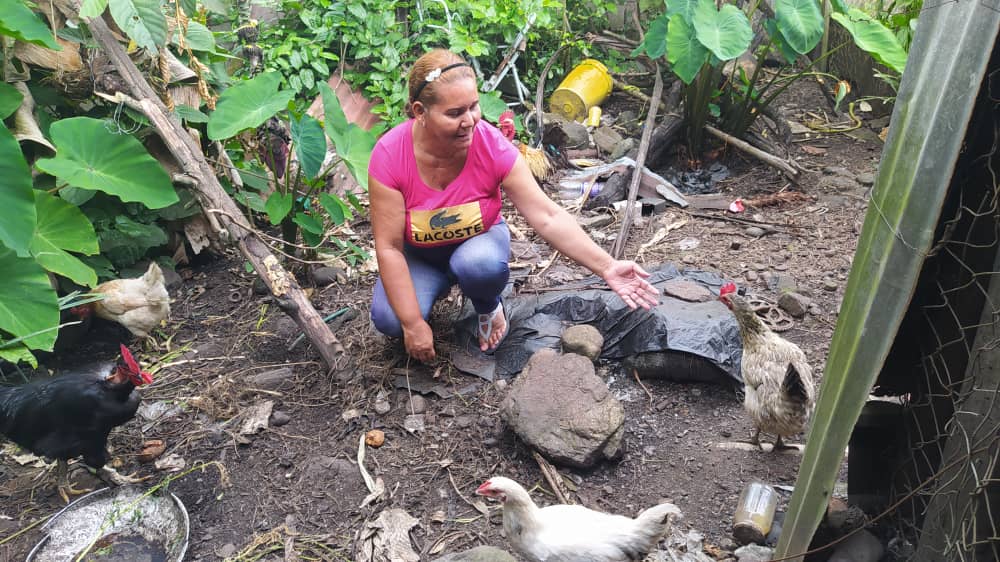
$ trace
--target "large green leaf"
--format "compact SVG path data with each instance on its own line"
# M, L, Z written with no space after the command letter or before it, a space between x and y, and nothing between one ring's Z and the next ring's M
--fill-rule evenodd
M99 16L104 12L108 5L108 0L83 0L80 9L80 17L85 18L93 18Z
M210 116L207 127L208 136L212 140L220 140L229 138L246 129L257 127L286 107L296 94L292 91L279 91L281 80L281 74L276 72L268 72L229 88L222 93L214 111Z
M165 45L167 40L167 24L159 0L110 0L109 4L111 14L114 20L136 44L152 53L157 52L160 47Z
M500 96L499 92L495 91L489 92L480 92L479 103L482 117L488 121L494 123L498 121L501 114L509 108Z
M847 13L832 12L831 17L843 26L851 35L858 47L869 53L874 59L901 74L906 66L907 54L894 34L880 22L872 18L862 11L852 7Z
M269 196L265 204L265 210L272 225L279 225L291 210L294 202L294 197L290 194L284 194L276 191Z
M55 41L53 32L37 15L27 8L23 0L0 0L0 36L4 35L46 47L53 50L61 50L61 46Z
M216 49L216 44L213 32L202 24L195 21L189 21L187 25L187 31L184 36L186 45L193 50L214 53ZM175 28L171 40L172 44L179 44L179 28Z
M17 140L0 122L0 178L4 178L0 187L0 245L12 249L20 255L27 255L29 245L33 235L36 219L31 174Z
M58 299L45 271L32 257L23 258L16 256L12 250L0 247L0 269L5 277L0 285L0 330L16 337L34 335L25 339L24 344L33 349L51 350L56 338L56 331L44 331L58 325L59 319Z
M693 26L687 22L682 14L678 13L671 16L669 22L666 41L667 45L667 57L673 71L686 84L690 84L709 57L709 52L702 43L698 41Z
M306 114L301 119L291 118L290 131L296 155L301 165L303 174L310 179L315 178L321 170L327 151L327 143L322 125L314 118Z
M97 281L97 276L93 269L68 252L77 252L90 255L98 253L99 249L96 235L93 226L85 215L76 206L43 191L35 190L35 198L38 221L30 249L39 264L47 270L64 276L81 285L93 287Z
M824 20L817 0L775 0L774 9L777 22L787 43L798 53L804 54L812 50L820 40L823 34Z
M661 57L666 54L666 39L670 14L664 13L651 22L640 46L633 51L632 56L635 56L640 53L645 53L650 57L654 59Z
M771 39L774 46L788 64L793 64L799 55L788 43L778 26L777 22L773 19L768 18L763 21L763 25Z
M101 253L113 262L119 269L133 264L144 256L149 249L157 247L167 243L168 238L165 232L157 225L143 223L122 215L117 215L110 228L101 231L98 235Z
M107 130L103 121L86 117L77 117L57 121L51 125L50 134L57 149L56 157L37 161L36 167L75 187L101 191L114 195L127 202L140 202L152 209L165 207L178 200L169 177L160 164L149 154L138 140L131 136L114 134Z
M26 345L21 342L12 344L0 343L0 359L11 363L16 364L22 361L29 364L33 368L38 368L37 360Z
M0 120L5 119L11 115L20 107L23 100L23 94L14 87L4 82L0 82Z
M692 22L698 41L721 61L730 60L740 56L749 48L753 35L750 24L745 14L738 8L731 4L724 4L721 9L717 11L714 0L700 0L693 14Z
M675 14L681 14L688 23L691 23L695 10L699 3L699 0L666 0L666 14L671 17Z
M775 558L793 556L806 551L828 503L854 425L881 369L911 299L919 273L930 247L967 129L978 91L982 86L985 70L1000 28L1000 12L975 1L923 12L912 49L912 63L904 74L892 116L892 123L853 264L829 353L818 402Z
M377 139L377 135L374 131L366 131L354 124L347 121L336 95L327 84L320 82L318 86L322 95L324 110L324 126L326 133L336 148L338 155L342 158L356 180L362 186L367 190L367 168L371 153Z

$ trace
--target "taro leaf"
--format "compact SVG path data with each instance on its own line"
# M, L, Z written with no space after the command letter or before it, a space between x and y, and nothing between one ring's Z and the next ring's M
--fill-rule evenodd
M0 344L0 360L6 361L13 364L16 364L22 361L29 364L33 368L37 368L38 364L36 358L30 351L28 347L21 342L10 344L5 342Z
M186 15L191 16L196 15L197 5L197 0L179 0L179 2Z
M892 122L838 318L807 443L774 557L800 560L824 514L854 426L885 361L913 295L924 260L934 240L944 200L956 173L956 164L966 136L978 90L988 87L984 75L993 50L982 46L995 44L1000 26L1000 13L976 2L958 2L946 9L924 10L911 51L912 63L903 75L892 117Z
M103 121L86 117L75 117L54 122L50 128L50 135L58 151L54 158L39 160L35 165L41 170L48 173L73 186L100 191L117 196L123 201L142 203L152 209L161 208L179 201L169 177L160 164L149 154L138 140L129 135L117 135L108 131Z
M673 71L686 84L690 84L704 64L708 60L709 52L697 39L694 28L685 20L683 15L678 13L670 17L667 35L667 57Z
M872 18L862 11L852 7L847 14L835 12L830 16L843 26L851 35L858 47L867 52L877 61L899 73L903 72L906 64L907 54L894 34L880 22Z
M294 216L293 221L302 228L304 232L309 232L318 235L322 235L324 231L322 223L317 218L310 214L299 212Z
M683 16L685 21L691 23L696 8L700 0L666 0L666 13L669 17L679 13Z
M179 201L167 207L158 210L157 213L159 217L165 220L179 220L200 214L201 208L197 200L190 190L186 189L181 189L177 191Z
M775 0L774 10L776 20L784 38L791 47L800 54L804 54L812 50L820 40L823 34L824 20L817 0Z
M265 210L272 225L279 225L291 210L294 202L292 194L283 194L279 192L273 192L268 198L265 204Z
M229 12L229 7L224 0L202 0L202 5L209 11L222 15L227 15Z
M4 82L0 82L0 120L5 119L11 115L20 107L23 100L23 94L14 87Z
M188 123L207 123L209 119L207 115L196 108L184 104L180 104L175 106L174 110L178 117L179 117Z
M787 64L793 64L799 55L788 43L774 19L765 19L763 24L774 45Z
M480 93L479 102L483 119L493 123L497 123L501 114L508 109L507 105L501 98L498 91Z
M68 252L77 252L85 254L96 254L99 250L97 238L92 224L78 207L45 192L36 190L35 197L38 222L30 248L38 263L49 271L66 277L78 284L91 287L97 284L97 276L93 269Z
M266 213L266 204L259 194L249 191L237 191L233 196L236 201L257 212Z
M693 14L692 22L698 41L721 61L735 59L744 53L749 47L753 36L753 32L745 14L738 8L731 4L724 4L721 9L717 11L714 0L700 0Z
M343 201L333 195L326 193L322 193L319 197L319 201L321 205L326 211L335 225L342 225L345 221L347 208Z
M104 12L108 5L108 0L83 0L79 14L81 18L86 18L88 19L98 17Z
M831 6L834 12L841 13L847 13L851 8L850 4L845 0L831 0Z
M124 215L117 215L111 229L100 231L98 235L101 253L110 259L119 269L133 264L144 256L149 249L163 245L168 241L166 233L159 227L153 224L147 224L136 221Z
M50 29L37 15L27 8L22 0L0 0L0 36L8 36L21 40L46 47L53 50L61 50L61 46L56 42Z
M71 186L67 186L59 190L58 194L61 198L78 207L91 200L95 196L97 192L93 190L85 189Z
M167 24L159 0L109 0L111 14L114 20L130 39L134 40L136 44L150 53L156 53L160 47L165 45L167 40Z
M189 21L187 25L187 30L184 36L185 44L194 51L200 51L212 53L216 52L216 43L213 33L205 26L195 21ZM179 28L175 30L170 42L179 46Z
M633 51L632 56L636 55L643 52L653 59L661 57L666 53L668 24L670 15L665 13L656 18L650 25L644 37L641 45Z
M322 95L324 110L324 124L326 133L334 144L338 154L344 161L358 183L367 190L368 184L367 170L369 159L377 138L375 131L366 131L354 124L347 121L336 95L327 83L321 81L318 85Z
M17 254L26 256L35 227L36 217L31 172L25 160L19 144L12 134L0 122L0 175L3 184L0 188L0 245L14 250Z
M81 261L93 269L97 275L99 280L106 280L116 277L116 271L111 261L104 256L98 254L98 255L80 257Z
M51 350L57 335L55 330L49 330L58 325L59 319L58 299L45 270L31 257L17 257L11 249L0 247L0 269L5 277L0 285L0 330L17 337L26 337L24 344L33 349Z
M281 80L281 74L277 72L267 72L247 81L238 84L227 89L222 93L214 111L210 116L207 127L208 136L212 140L221 140L229 138L246 129L258 127L268 119L287 107L288 103L294 98L296 92L287 90L279 91Z
M322 125L307 113L299 119L292 117L290 125L290 132L296 155L298 158L305 176L310 179L317 177L322 168L326 153L327 144Z

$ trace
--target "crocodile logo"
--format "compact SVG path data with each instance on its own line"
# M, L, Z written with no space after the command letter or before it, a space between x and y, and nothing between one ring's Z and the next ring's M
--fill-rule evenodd
M428 223L431 228L436 230L443 229L459 222L461 218L461 213L451 214L453 215L447 215L448 209L443 209L435 214L430 218Z

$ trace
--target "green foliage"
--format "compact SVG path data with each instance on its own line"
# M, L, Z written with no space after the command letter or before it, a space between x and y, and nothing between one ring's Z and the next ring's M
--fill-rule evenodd
M84 214L73 204L42 191L35 190L36 212L38 219L30 249L37 262L48 271L65 276L81 286L94 286L97 281L96 273L90 267L68 252L76 252L88 255L96 254L99 250L97 238L93 226Z
M0 191L0 244L15 251L19 255L26 255L36 222L34 200L32 192L32 177L19 145L13 134L4 127L0 127L0 177L4 178L5 185Z
M226 89L219 98L215 109L209 117L207 128L208 137L212 140L220 140L229 138L244 130L258 127L278 112L286 108L295 96L294 92L280 89L281 77L278 73L268 72Z
M26 7L22 0L0 0L0 36L5 36L39 45L55 50L61 50L60 46L55 41L49 28L39 17Z
M26 345L33 349L51 350L56 337L55 331L47 331L58 324L59 314L57 298L44 269L32 257L19 257L9 248L0 247L0 271L4 271L4 282L0 284L0 332L23 338Z
M879 62L897 72L902 73L906 65L907 54L894 34L881 23L862 11L852 7L847 13L834 12L830 16L843 26L852 36L859 47L869 53Z
M167 24L159 0L109 0L109 6L112 17L125 33L141 47L154 54L162 46L166 44L167 34Z

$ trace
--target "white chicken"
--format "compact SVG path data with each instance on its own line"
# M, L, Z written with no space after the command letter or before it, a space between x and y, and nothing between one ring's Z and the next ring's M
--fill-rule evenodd
M794 435L803 431L812 411L815 401L814 383L810 367L803 351L795 344L777 335L766 326L741 296L737 295L735 285L727 282L720 290L720 299L732 310L740 328L743 346L741 369L745 387L744 407L756 429L751 443L760 447L760 432L775 434L774 450L793 448L782 443L782 436Z
M531 562L619 562L641 560L668 531L671 517L678 519L682 517L680 510L672 503L663 503L645 510L634 519L595 511L578 505L555 505L539 508L524 488L510 479L500 476L489 479L478 487L476 494L500 500L503 507L503 523L507 538L518 553Z
M151 262L145 274L138 278L128 279L115 279L98 285L93 292L104 294L103 300L92 303L93 313L98 317L118 323L124 326L133 334L140 337L147 337L150 331L168 317L170 312L169 297L161 269L155 262Z

